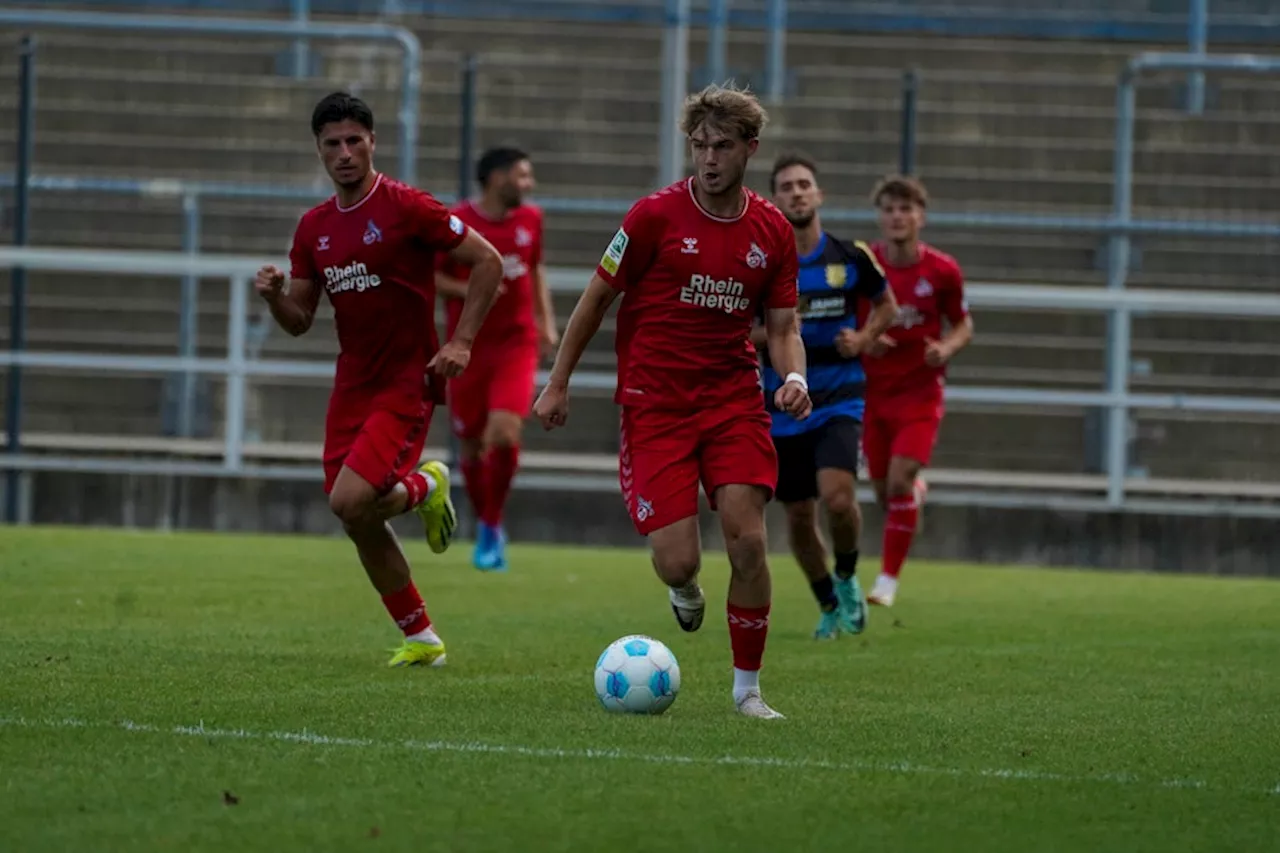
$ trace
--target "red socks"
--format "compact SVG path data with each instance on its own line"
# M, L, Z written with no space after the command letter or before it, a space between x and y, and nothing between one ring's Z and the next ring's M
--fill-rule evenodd
M486 499L488 491L487 465L484 456L479 458L463 460L460 465L469 499L476 517L483 519L485 517Z
M412 580L407 586L396 592L382 596L383 603L391 617L406 636L416 634L430 627L431 623L423 600Z
M483 510L478 510L479 517L486 524L492 527L501 526L506 502L518 467L520 449L517 445L508 447L492 447L484 461L487 478L487 488L483 502Z
M726 606L734 669L750 671L758 671L761 667L768 631L770 607L767 605L761 608L743 608L730 603Z
M914 495L891 497L888 503L888 511L884 527L882 553L882 572L890 577L897 578L909 552L915 533L918 520L919 506Z
M407 493L407 509L413 509L422 503L429 495L431 483L421 471L413 471L400 482L405 486Z

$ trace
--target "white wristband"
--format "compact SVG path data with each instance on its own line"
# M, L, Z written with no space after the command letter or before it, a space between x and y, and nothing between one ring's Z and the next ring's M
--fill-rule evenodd
M808 391L807 381L804 375L797 372L791 372L784 378L784 384L792 382L798 383L804 390Z

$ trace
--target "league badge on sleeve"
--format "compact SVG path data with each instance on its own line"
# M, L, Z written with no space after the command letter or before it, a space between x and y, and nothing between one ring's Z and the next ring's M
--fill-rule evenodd
M620 227L601 259L600 266L611 275L616 275L629 242L629 238L624 229Z
M461 220L455 215L450 215L449 220L449 224L450 230L459 235L463 234L464 230L464 226Z

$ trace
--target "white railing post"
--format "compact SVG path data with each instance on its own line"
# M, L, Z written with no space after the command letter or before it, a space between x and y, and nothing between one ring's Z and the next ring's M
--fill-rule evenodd
M245 426L246 369L247 293L249 282L244 275L232 275L230 280L227 352L228 372L226 378L224 443L224 465L230 471L239 471L242 466L243 439Z

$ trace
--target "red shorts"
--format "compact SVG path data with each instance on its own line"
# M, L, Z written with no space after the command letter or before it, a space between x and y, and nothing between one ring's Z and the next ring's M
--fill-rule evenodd
M638 533L645 535L698 513L699 481L715 509L715 493L720 486L741 484L763 487L772 499L778 477L776 452L770 434L770 419L762 403L746 408L734 406L694 410L623 406L621 423L620 478L622 493Z
M529 415L533 402L539 357L538 344L520 342L473 360L461 375L451 380L448 385L448 400L453 431L461 439L479 439L484 432L490 411L503 411L515 413L523 419Z
M361 412L331 405L326 421L326 434L323 456L326 494L330 493L342 467L347 467L376 488L379 494L385 494L416 468L421 458L434 405L427 402L423 415L410 417L385 408L373 407Z
M915 460L925 467L929 464L944 413L944 404L941 394L929 388L928 393L867 399L863 428L863 450L870 480L884 480L887 476L891 458L897 456Z

